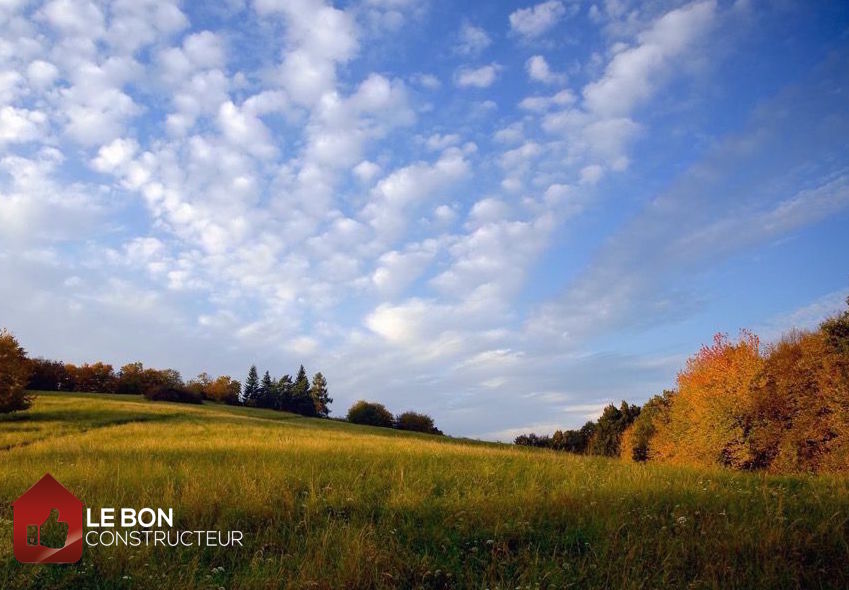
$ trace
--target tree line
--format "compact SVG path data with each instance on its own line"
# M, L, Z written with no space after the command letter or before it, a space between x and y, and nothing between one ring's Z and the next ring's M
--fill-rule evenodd
M251 365L240 400L243 405L289 412L315 417L327 417L330 412L329 406L334 400L328 395L327 381L321 372L315 373L311 383L302 364L294 380L288 373L277 379L273 379L267 370L260 379L255 365Z
M328 418L333 400L329 394L327 380L321 372L316 372L310 381L302 364L294 378L288 373L275 380L267 370L260 379L256 366L251 366L244 384L226 375L215 377L203 373L186 382L177 370L145 368L141 362L127 363L116 372L111 364L99 362L79 365L41 358L29 358L14 336L4 329L0 333L0 414L27 409L33 401L33 391L54 391L142 395L151 400L200 404L209 401L289 412L311 417ZM394 416L381 404L359 401L352 406L346 418L351 422L442 435L429 415L410 411Z
M763 345L755 334L744 330L735 341L720 333L689 360L677 376L676 388L652 397L641 407L622 402L621 407L607 406L597 421L587 423L579 430L556 431L552 436L520 435L514 443L584 454L610 456L636 462L646 461L705 466L721 466L741 470L762 470L775 473L819 473L849 471L849 310L823 321L816 330L793 330L773 344Z

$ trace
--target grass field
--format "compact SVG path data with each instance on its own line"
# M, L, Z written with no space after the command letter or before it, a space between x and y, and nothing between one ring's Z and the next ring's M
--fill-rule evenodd
M849 478L774 477L655 466L632 466L612 460L576 457L553 452L406 434L263 411L214 405L190 406L151 402L128 396L41 394L29 412L0 418L0 588L450 588L849 588ZM242 529L245 547L200 549L87 547L80 563L63 566L19 565L12 555L12 501L48 471L90 506L173 507L177 529Z

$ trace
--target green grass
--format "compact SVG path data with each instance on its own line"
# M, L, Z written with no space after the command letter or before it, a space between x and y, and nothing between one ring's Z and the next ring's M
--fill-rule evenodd
M30 412L0 418L0 588L503 588L849 588L849 478L778 477L656 466L636 466L609 460L386 431L265 411L215 405L191 406L149 402L128 396L40 394ZM86 548L80 563L64 566L21 566L12 556L12 501L48 471L90 506L173 507L178 529L240 529L246 536L242 549Z

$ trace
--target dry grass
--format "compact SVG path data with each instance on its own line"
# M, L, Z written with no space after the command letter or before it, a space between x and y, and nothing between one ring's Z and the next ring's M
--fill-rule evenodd
M120 396L42 394L28 414L0 419L0 586L10 588L517 588L849 588L849 481L845 478L781 478L660 466L643 466L541 451L407 434L255 410L212 405L189 407ZM27 566L13 560L11 544L11 502L46 472L51 472L89 506L173 507L178 529L239 529L245 532L245 548L170 549L86 547L82 562L68 566Z

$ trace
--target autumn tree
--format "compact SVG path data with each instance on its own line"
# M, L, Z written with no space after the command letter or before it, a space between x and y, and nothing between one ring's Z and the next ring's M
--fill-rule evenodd
M0 333L0 413L8 413L29 408L32 402L33 397L27 393L25 388L30 375L30 365L26 357L26 353L12 334L3 329Z
M144 368L141 362L127 363L120 369L117 377L116 392L123 394L134 394L139 395L143 393L144 389Z
M210 383L207 393L207 397L212 400L233 405L239 404L239 397L241 393L241 386L240 382L232 379L228 376L221 376Z
M685 369L679 373L677 380L678 392L671 400L668 421L657 425L653 451L658 458L675 462L702 465L723 465L736 468L748 468L754 460L747 442L753 407L750 390L763 365L759 339L753 333L742 331L737 342L731 342L724 334L717 334L712 345L702 347L698 353L687 361Z
M320 417L326 417L330 414L329 406L333 401L328 392L327 381L321 372L316 372L313 378L312 384L309 390L310 396L312 398L315 410L315 414Z
M849 366L849 348L843 349L840 342L833 339L826 329L815 332L793 332L784 336L771 350L762 371L752 389L754 409L749 444L757 467L776 472L807 472L834 471L849 468L849 380L846 371Z
M639 414L622 435L620 455L624 460L640 462L647 461L651 456L651 450L652 440L660 423L668 420L668 413L674 392L667 390L662 394L652 397L642 406Z

